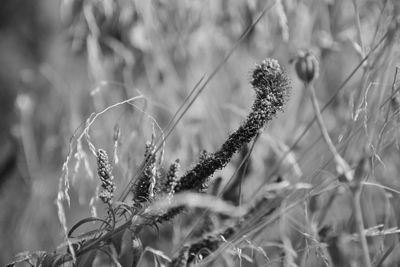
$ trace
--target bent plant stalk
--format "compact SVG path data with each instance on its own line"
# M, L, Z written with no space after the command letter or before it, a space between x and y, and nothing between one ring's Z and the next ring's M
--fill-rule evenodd
M173 194L190 191L195 192L205 192L209 184L210 178L218 169L222 169L228 164L235 153L244 145L248 143L263 130L265 124L273 119L277 112L282 110L287 98L289 89L289 81L285 73L276 60L268 58L256 65L252 75L251 83L255 91L256 95L251 111L246 120L236 131L232 133L217 151L213 153L205 154L195 166L181 177L174 180L174 188L170 188L167 193L163 188L152 188L158 184L152 180L148 184L146 180L138 183L132 191L135 195L134 202L137 204L137 196L145 196L139 199L140 205L135 206L137 209L126 222L114 228L103 235L87 241L75 252L78 257L94 251L100 246L104 246L117 234L126 229L130 229L136 233L151 220L153 224L169 220L182 211L184 207L173 208L162 212L158 215L146 219L146 207L165 193L173 198ZM66 252L60 260L54 260L53 263L57 266L73 259L71 254ZM146 173L143 178L150 176L154 178L153 171ZM104 183L109 181L105 178L101 180ZM149 189L152 189L153 194L149 194ZM110 203L109 199L103 199ZM100 174L104 176L102 171Z
M273 119L277 112L282 110L288 95L289 87L289 81L285 73L276 60L272 59L265 59L261 64L257 64L252 74L252 78L251 83L256 93L256 97L251 111L246 120L236 131L232 133L217 151L213 153L207 154L190 170L180 178L174 190L177 193L187 191L203 192L207 189L210 178L216 171L225 167L229 162L234 154L244 145L250 142L264 127L267 122ZM158 220L159 222L171 219L174 216L180 212L176 208L168 213L162 215Z

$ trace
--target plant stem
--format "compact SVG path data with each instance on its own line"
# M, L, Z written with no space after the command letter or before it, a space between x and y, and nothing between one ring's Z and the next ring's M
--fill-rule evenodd
M324 140L328 146L329 150L333 154L337 167L339 174L344 175L348 182L353 182L353 173L350 167L347 162L343 159L336 149L325 126L320 110L318 102L313 85L312 83L306 83L305 85L307 90L310 92L311 99L317 120L319 126ZM360 240L363 259L364 265L366 267L372 267L371 261L369 256L369 252L366 238L364 225L361 207L360 203L360 199L362 187L359 181L355 181L355 185L350 184L352 195L352 202L356 220L356 225Z
M320 130L321 130L322 136L330 151L333 155L337 166L338 171L340 175L344 175L347 181L352 181L353 179L352 171L350 167L346 161L341 157L333 143L331 139L324 123L315 92L314 87L310 82L305 84L307 90L310 92L311 99L314 110Z
M365 229L363 220L362 211L360 203L361 192L362 188L361 186L356 186L356 188L352 190L352 202L355 215L355 220L356 226L360 241L362 251L362 255L364 264L365 267L372 267L371 261L370 259L367 241L365 233Z

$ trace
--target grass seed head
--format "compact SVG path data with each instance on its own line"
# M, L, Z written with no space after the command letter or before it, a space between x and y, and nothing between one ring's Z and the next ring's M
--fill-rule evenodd
M185 211L185 207L177 207L169 210L163 214L160 215L155 218L154 221L157 223L161 223L166 222L171 220L176 216L180 214L184 211Z
M106 151L102 149L98 149L96 155L97 153L97 169L103 190L100 192L99 197L104 203L111 203L113 198L113 194L116 188L114 181L113 182L114 178L112 174L112 170L107 153Z
M169 197L172 197L175 192L175 187L178 181L178 177L177 174L180 168L179 159L175 160L170 166L167 175L166 175L164 187L163 189L164 193L168 194Z
M139 176L135 187L133 191L134 195L134 200L139 203L146 202L152 200L157 192L156 184L158 173L156 165L156 158L155 147L153 143L147 142L145 149L145 153L144 155L145 159L144 168L142 172Z
M224 168L229 162L234 154L245 144L249 143L263 128L267 122L271 120L276 113L282 109L288 94L289 86L289 80L277 61L273 59L265 59L261 64L257 64L253 72L251 84L252 84L256 93L256 97L251 111L246 120L236 131L231 134L218 151L206 155L202 157L197 165L196 165L182 177L176 187L176 192L180 192L186 190L204 192L208 185L208 179L216 170Z
M97 152L97 158L98 174L101 180L112 180L113 178L111 174L111 166L109 162L108 156L106 151L102 149L98 149Z
M103 189L99 194L99 198L104 202L102 203L111 203L114 196L113 193L107 190Z

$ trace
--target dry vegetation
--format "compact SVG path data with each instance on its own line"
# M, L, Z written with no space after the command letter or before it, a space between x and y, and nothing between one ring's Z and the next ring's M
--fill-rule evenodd
M10 72L16 78L6 86L21 88L14 96L17 119L4 116L5 126L19 145L19 156L26 159L24 179L0 184L2 193L0 265L12 261L11 255L21 251L10 266L223 266L397 266L400 262L399 230L400 212L400 65L399 29L400 25L400 2L396 0L245 0L174 1L94 0L42 0L27 7L37 12L18 12L17 23L0 19L0 30L4 37L0 57L3 64L12 62ZM24 9L22 1L5 1L2 17ZM0 70L0 81L3 86L6 75ZM39 33L30 38L26 28Z

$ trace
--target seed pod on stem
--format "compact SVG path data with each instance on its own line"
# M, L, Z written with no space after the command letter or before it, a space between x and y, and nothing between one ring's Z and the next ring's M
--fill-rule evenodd
M351 186L352 202L356 220L356 227L359 234L360 241L360 245L362 253L364 266L368 267L372 266L369 254L368 246L365 234L365 229L363 221L363 216L360 203L361 187L361 180L364 161L359 166L356 173L354 173L350 166L337 150L330 137L322 116L315 91L313 83L315 76L315 71L318 70L318 62L310 52L308 52L303 56L299 56L296 63L296 70L299 77L305 84L306 89L310 94L311 99L315 114L322 136L330 151L336 164L336 168L339 175L339 180L347 183ZM355 180L355 174L357 175Z
M304 82L309 83L313 80L317 78L319 74L319 65L317 60L313 53L309 51L305 52L299 52L299 54L296 60L295 65L296 72L299 78Z

